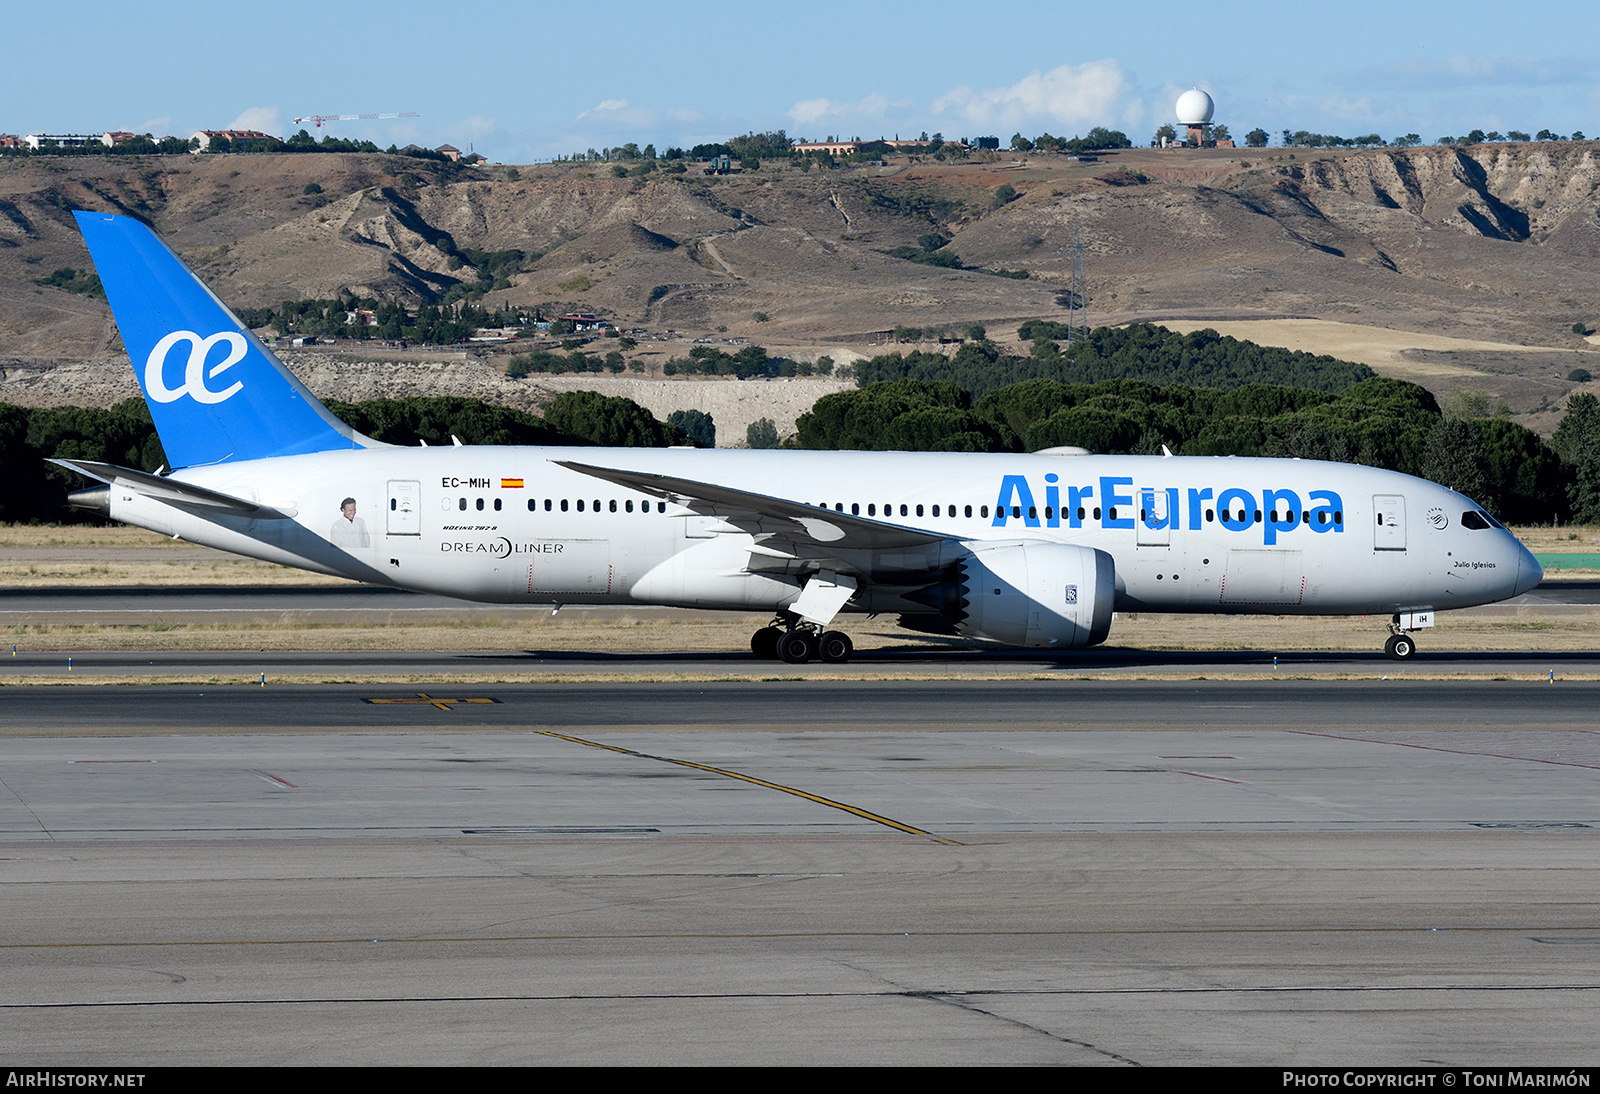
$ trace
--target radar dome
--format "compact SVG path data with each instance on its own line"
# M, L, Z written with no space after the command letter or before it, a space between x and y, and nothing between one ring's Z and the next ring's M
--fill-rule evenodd
M1212 98L1204 91L1195 88L1183 93L1177 101L1175 110L1178 121L1185 126L1203 125L1209 123L1213 117L1214 105Z

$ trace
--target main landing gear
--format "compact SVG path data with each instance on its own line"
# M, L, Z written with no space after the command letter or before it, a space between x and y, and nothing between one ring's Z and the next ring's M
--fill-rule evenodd
M758 659L779 660L792 664L800 664L819 659L827 663L842 664L849 660L853 652L853 643L846 633L836 630L821 630L812 625L794 622L781 618L754 633L751 640L751 651Z

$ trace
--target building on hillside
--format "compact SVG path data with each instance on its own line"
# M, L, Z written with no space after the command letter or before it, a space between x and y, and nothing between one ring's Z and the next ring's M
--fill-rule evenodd
M18 149L28 147L25 139L17 135L12 135L0 134L0 149Z
M34 133L22 138L28 147L34 150L38 150L47 143L52 146L58 148L85 147L101 143L101 137L97 135L71 134L52 134Z
M243 140L248 141L281 141L278 137L258 131L246 130L223 130L219 131L197 131L191 135L190 142L197 142L192 149L195 153L208 151L213 139L222 138L231 142Z
M567 323L573 332L602 331L610 327L610 322L599 318L592 314L584 313L559 316L560 321Z
M933 141L923 139L884 139L872 141L853 140L849 141L793 142L792 149L799 154L826 152L831 155L850 155L867 145L883 145L895 151L909 154L933 148ZM940 147L964 148L968 147L965 141L942 141Z
M863 143L859 141L825 141L821 142L794 142L793 149L800 154L824 152L831 155L848 155L858 150Z
M449 144L442 144L433 150L445 156L453 162L459 162L462 157L459 149Z
M112 131L101 134L100 141L105 147L112 148L130 141L142 139L143 135L125 131Z

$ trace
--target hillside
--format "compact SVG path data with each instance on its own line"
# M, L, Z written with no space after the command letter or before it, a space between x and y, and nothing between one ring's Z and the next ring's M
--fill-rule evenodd
M1435 389L1482 388L1531 421L1564 395L1572 366L1595 366L1594 349L1570 328L1600 318L1600 167L1591 142L1322 153L1283 150L1123 151L1084 165L1049 156L989 164L801 170L769 164L749 175L612 178L604 165L543 165L518 169L457 167L381 155L258 155L0 160L0 359L82 360L116 346L103 302L32 282L60 267L89 264L68 214L73 207L126 211L145 217L233 306L246 307L349 291L418 301L477 277L464 252L523 250L523 269L484 302L585 308L634 325L698 336L718 329L772 346L867 348L876 331L983 323L1008 337L1025 317L1061 318L1069 265L1062 250L1080 227L1085 240L1090 322L1171 319L1194 323L1297 317L1544 349L1548 352L1476 350L1467 359L1419 348ZM883 254L937 230L966 266L1030 271L1028 281L920 264ZM1009 204L995 201L1002 183L1018 193Z

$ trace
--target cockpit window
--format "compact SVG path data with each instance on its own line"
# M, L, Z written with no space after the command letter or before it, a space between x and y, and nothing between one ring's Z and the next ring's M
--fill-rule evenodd
M1485 530L1491 527L1491 519L1487 515L1475 510L1468 510L1461 515L1461 524L1464 528L1472 530Z

